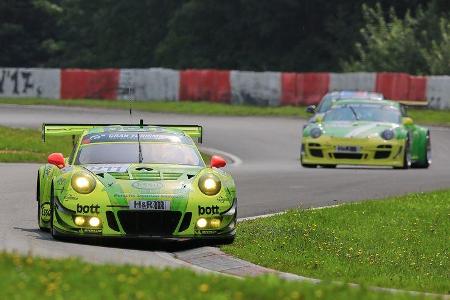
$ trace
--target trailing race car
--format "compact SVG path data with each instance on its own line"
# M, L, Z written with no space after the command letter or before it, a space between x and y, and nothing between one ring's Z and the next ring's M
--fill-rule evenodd
M403 117L398 103L384 100L343 100L338 102L316 123L310 123L304 128L303 133L301 151L301 164L305 167L336 167L336 165L358 165L391 166L395 168L428 168L431 162L431 148L430 133L428 129L414 124L411 118Z
M335 91L328 93L323 97L318 105L311 105L307 107L306 111L314 115L310 120L310 122L316 122L317 117L322 117L332 107L335 102L343 100L384 100L384 96L380 93L364 91Z
M72 236L87 237L181 238L210 239L220 243L229 243L234 241L237 209L236 189L232 177L220 169L226 165L225 159L217 156L212 157L210 166L206 166L192 138L202 139L202 128L198 126L170 125L152 126L143 124L141 119L140 125L91 125L43 124L43 138L50 135L59 136L65 135L80 136L67 160L60 152L49 155L47 164L39 168L37 180L38 221L40 229L50 231L54 237Z

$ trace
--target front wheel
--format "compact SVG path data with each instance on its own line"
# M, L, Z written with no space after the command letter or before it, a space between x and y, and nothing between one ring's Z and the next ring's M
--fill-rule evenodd
M402 166L400 167L394 167L394 169L407 169L411 167L411 159L410 146L410 142L409 138L408 138L405 143L404 149L403 162Z
M426 143L425 141L423 152L424 150L424 157L422 161L414 163L413 166L415 168L428 168L431 164L431 143L430 134L428 131L426 138Z

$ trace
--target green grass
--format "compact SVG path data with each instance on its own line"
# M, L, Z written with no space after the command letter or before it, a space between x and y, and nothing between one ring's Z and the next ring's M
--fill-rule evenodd
M0 162L37 162L41 163L46 162L49 154L55 152L59 152L63 153L65 157L69 156L72 150L72 137L47 137L45 142L42 141L41 132L33 129L19 129L0 126L0 136L2 137L0 140ZM206 164L209 164L211 156L208 154L201 152L201 154Z
M316 278L413 290L446 293L450 293L450 190L427 193L421 193L375 201L343 205L338 207L319 210L292 210L285 214L246 222L239 224L237 238L234 244L222 247L225 252L266 267Z
M234 105L206 102L196 102L184 101L178 102L156 101L133 101L132 105L134 110L154 112L161 112L185 114L204 115L221 115L244 116L293 116L308 117L304 107L293 107L289 106L279 107L263 107L244 105ZM51 105L75 107L90 107L116 109L129 109L130 105L129 101L88 100L58 100L36 99L0 99L0 104L44 105Z
M425 299L404 294L394 294L369 291L363 288L353 288L343 285L324 284L316 285L305 283L283 281L273 276L267 276L242 280L234 278L216 275L200 275L184 269L168 270L163 270L130 266L94 265L82 262L76 259L54 260L35 258L31 256L24 257L14 254L0 253L0 298L5 299L155 299L212 299L276 299L346 299Z
M70 153L72 149L72 141L71 137L59 137L57 138L53 137L47 138L46 142L44 143L41 138L41 132L33 129L15 129L7 127L0 127L0 162L45 162L49 154L53 152L61 152L67 157Z
M311 116L305 112L305 106L262 107L245 105L231 105L207 102L195 102L185 101L177 102L155 101L150 102L140 101L133 101L133 109L142 111L176 113L185 114L208 115L255 116L269 116L292 117L308 118ZM130 105L128 101L89 100L60 100L38 99L6 99L0 99L0 104L44 105L51 105L77 107L90 107L116 109L129 109ZM433 125L450 126L450 110L436 110L420 108L416 109L408 109L409 114L418 124L429 125Z

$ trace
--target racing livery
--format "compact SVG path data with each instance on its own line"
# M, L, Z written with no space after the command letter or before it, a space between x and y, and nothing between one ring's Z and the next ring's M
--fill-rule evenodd
M301 151L301 164L305 167L336 167L336 165L358 165L389 166L406 169L410 167L423 168L428 168L431 162L431 148L430 133L428 129L414 124L411 118L403 117L399 104L393 101L381 100L343 100L338 102L315 123L310 123L304 128L303 133Z
M67 135L78 136L71 155L66 160L60 152L49 155L48 164L39 167L37 182L38 220L40 228L51 232L52 236L163 238L177 238L210 239L220 243L228 243L234 241L237 207L236 189L232 177L219 168L226 166L225 160L217 155L212 157L210 166L206 166L192 138L202 139L202 130L201 126L146 125L142 122L138 125L91 125L43 124L43 137Z

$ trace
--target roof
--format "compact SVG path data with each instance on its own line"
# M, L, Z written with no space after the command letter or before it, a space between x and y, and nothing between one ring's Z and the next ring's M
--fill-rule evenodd
M359 91L343 90L341 91L334 91L329 93L328 95L329 95L334 99L344 99L346 98L351 99L356 98L360 99L367 98L373 100L381 100L385 97L380 93L367 91Z

